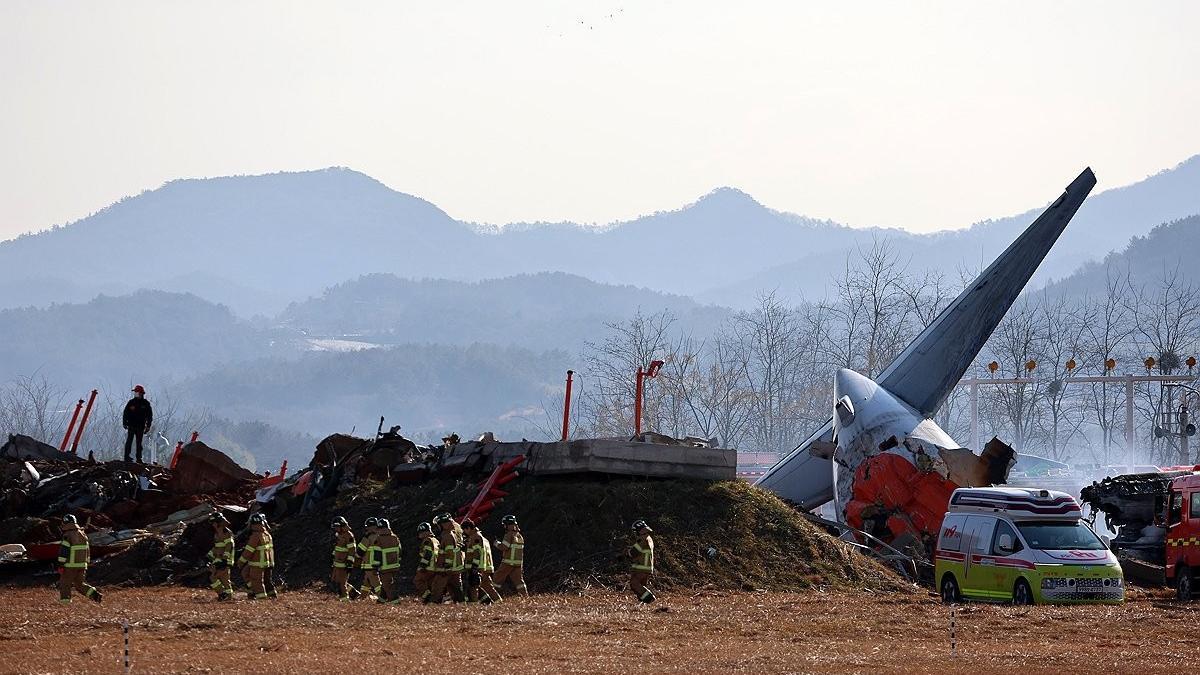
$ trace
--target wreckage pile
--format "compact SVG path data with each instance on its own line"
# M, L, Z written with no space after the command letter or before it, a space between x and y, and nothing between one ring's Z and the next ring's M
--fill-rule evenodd
M100 463L83 459L24 436L12 436L0 450L0 542L7 571L41 571L58 558L59 522L64 514L74 514L87 532L98 572L112 583L129 580L153 581L172 576L169 568L189 565L185 560L172 561L166 551L188 543L188 530L219 510L235 517L245 514L262 478L236 464L221 452L196 441L181 448L172 468L114 462ZM107 556L123 560L108 574L105 568L114 566ZM156 557L145 552L164 552ZM162 560L158 570L151 568Z
M527 538L526 580L534 590L553 591L622 584L629 565L623 555L630 541L630 524L641 517L653 523L658 543L658 585L718 589L897 588L903 585L880 565L818 529L771 494L733 479L733 451L659 439L597 439L567 443L498 443L488 435L467 443L451 439L442 446L418 446L392 430L369 440L334 434L320 442L308 467L294 474L261 477L240 467L222 453L197 441L183 447L168 469L119 463L90 463L26 438L4 445L0 489L0 543L23 547L0 572L28 583L46 583L57 554L57 519L71 512L85 525L94 551L93 580L100 585L182 583L198 585L206 581L205 555L212 543L208 515L220 510L232 522L239 548L244 544L249 514L262 511L273 522L279 577L288 587L323 585L328 576L333 537L328 524L334 516L345 516L357 530L369 516L387 516L404 543L403 570L415 569L415 526L441 512L460 513L477 499L487 477L518 463L520 477L504 486L503 505L477 516L487 537L500 536L499 516L517 514Z
M626 580L629 565L624 553L631 541L630 524L643 517L655 527L657 584L666 587L708 588L729 590L831 588L898 588L902 585L891 572L816 527L772 494L739 481L647 480L613 477L546 477L526 476L504 487L510 491L502 506L480 526L491 540L501 536L500 516L509 512L517 516L526 539L525 579L535 591L579 590L591 586L617 587ZM387 516L403 542L402 570L416 569L416 526L438 512L453 511L473 496L473 483L435 480L421 485L364 487L344 494L326 511L283 521L274 531L280 574L291 587L322 584L328 573L332 537L328 524L334 516L345 516L357 531L368 516Z

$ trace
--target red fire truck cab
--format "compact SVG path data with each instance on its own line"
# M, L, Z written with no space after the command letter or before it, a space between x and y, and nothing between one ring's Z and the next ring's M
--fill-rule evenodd
M1200 576L1200 473L1175 478L1170 484L1165 521L1167 525L1165 552L1165 573L1167 583L1176 589L1178 598L1185 601L1193 599L1197 595L1196 584Z

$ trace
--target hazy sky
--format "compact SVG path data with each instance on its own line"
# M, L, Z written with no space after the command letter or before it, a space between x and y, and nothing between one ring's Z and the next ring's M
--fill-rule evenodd
M350 166L400 190L427 198L457 218L486 222L565 219L602 222L679 206L720 185L739 186L768 206L857 225L882 224L924 230L960 226L1044 204L1090 163L1104 188L1133 182L1200 152L1200 2L709 2L700 0L615 2L199 2L1 2L0 11L0 239L76 219L125 196L177 178Z

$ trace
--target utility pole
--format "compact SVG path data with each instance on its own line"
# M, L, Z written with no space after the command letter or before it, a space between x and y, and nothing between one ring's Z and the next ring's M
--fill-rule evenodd
M635 436L640 436L642 432L643 400L644 398L644 378L655 378L665 362L660 360L653 360L647 368L639 367L636 373L635 392Z
M1178 383L1165 385L1169 392L1176 388L1183 389L1178 410L1172 410L1173 402L1168 404L1167 408L1156 422L1153 432L1156 438L1169 438L1178 439L1180 444L1178 460L1181 465L1189 465L1200 464L1200 456L1194 460L1190 455L1189 439L1197 433L1197 427L1191 420L1189 409L1189 398L1194 402L1200 401L1200 391L1190 386Z
M980 451L980 442L978 412L978 393L979 383L973 380L970 384L970 418L971 426L970 430L971 442L970 449L976 451Z
M1125 410L1126 414L1125 425L1125 450L1128 456L1133 451L1134 441L1134 376L1131 374L1126 374L1125 379Z

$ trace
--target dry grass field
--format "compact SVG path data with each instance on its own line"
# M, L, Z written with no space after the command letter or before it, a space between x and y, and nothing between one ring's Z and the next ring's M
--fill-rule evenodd
M646 608L614 593L537 596L492 607L344 604L315 589L288 593L276 601L215 603L205 591L177 588L111 589L103 607L82 600L60 607L50 589L0 589L5 611L0 616L0 672L121 672L121 619L131 622L133 672L292 673L418 671L426 673L615 671L670 672L768 671L773 672L1119 672L1194 672L1200 665L1199 604L1189 606L1145 596L1120 606L1025 608L970 604L957 609L958 654L950 655L947 608L925 594L847 592L666 594L661 604Z

